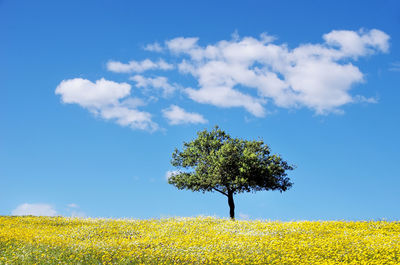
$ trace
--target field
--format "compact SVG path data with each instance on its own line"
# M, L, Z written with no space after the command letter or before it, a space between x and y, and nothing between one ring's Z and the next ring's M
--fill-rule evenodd
M52 217L12 217L2 216L0 220L0 264L339 264L400 264L400 222L374 221L349 222L345 221L303 221L289 222L267 221L234 221L209 217L137 220L125 219L103 219Z

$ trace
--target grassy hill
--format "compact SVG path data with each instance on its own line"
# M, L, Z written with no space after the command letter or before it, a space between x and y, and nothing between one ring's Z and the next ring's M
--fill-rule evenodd
M2 216L0 220L0 264L336 264L340 263L357 264L400 264L400 222L374 221L357 222L337 221L307 221L289 222L267 221L234 221L209 217L137 220L91 219L56 217L18 217Z

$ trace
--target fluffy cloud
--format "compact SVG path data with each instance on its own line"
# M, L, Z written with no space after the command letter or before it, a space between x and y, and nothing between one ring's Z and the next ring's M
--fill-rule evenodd
M90 108L101 108L108 105L114 105L118 104L119 100L129 95L131 90L131 86L127 83L118 83L111 81L106 80L103 78L98 80L94 83L86 79L78 78L73 79L63 80L57 87L55 93L61 96L64 103L74 104L78 104L83 107Z
M260 117L265 115L264 106L266 102L272 102L279 107L290 108L306 107L312 109L318 114L340 111L340 107L346 104L357 101L358 95L352 96L349 92L353 85L364 81L362 72L348 60L380 52L387 52L389 47L389 36L381 31L374 29L369 31L357 31L336 30L322 36L325 42L318 44L304 44L290 50L286 45L273 44L274 37L263 34L259 39L251 37L238 38L238 36L228 41L224 40L203 47L198 44L198 38L187 38L179 37L166 42L167 48L174 54L185 57L178 66L179 72L192 75L198 81L198 88L187 88L185 91L190 98L196 102L210 104L221 107L242 107L254 115Z
M167 63L163 60L161 58L158 62L154 62L149 59L146 59L142 61L135 61L133 60L126 64L116 61L109 61L107 64L107 69L110 71L118 73L129 73L136 72L138 73L143 72L149 70L158 70L156 69L165 70L169 70L173 69L173 65Z
M140 99L130 98L131 85L124 83L118 83L102 79L98 80L94 83L86 79L79 78L64 80L58 85L55 91L56 94L61 96L62 103L77 104L87 109L95 115L107 120L113 120L118 124L124 126L128 126L134 129L140 129L152 131L157 129L158 125L152 121L150 113L137 110L136 107L142 103Z
M174 93L177 88L177 84L171 84L169 83L167 78L162 76L161 76L154 78L147 78L141 75L136 75L132 77L129 79L136 82L136 86L142 88L155 88L161 90L164 97L166 97L170 96Z
M126 107L114 106L113 107L105 108L101 110L101 116L105 119L115 120L116 123L122 126L128 126L134 129L138 129L147 130L153 131L158 129L158 125L151 120L151 114L147 112L139 111L135 109L130 109Z
M197 42L199 38L195 37L196 38L191 38L180 37L167 41L166 40L166 44L167 48L173 52L178 53L187 52L187 53L195 51L197 48L198 50Z
M195 124L200 123L207 123L207 120L201 115L197 113L186 112L185 110L175 105L172 105L168 108L163 110L162 112L164 117L168 119L169 124L174 125L191 123Z
M15 209L10 214L19 216L24 215L45 216L56 216L57 214L56 210L50 205L46 204L33 204L25 203L20 205Z
M368 32L361 31L357 32L345 30L335 30L327 34L323 35L323 39L325 40L328 45L337 46L339 47L340 56L344 57L348 56L353 57L363 56L368 54L372 54L377 51L387 52L389 48L388 39L389 41L389 36L383 32L375 29Z

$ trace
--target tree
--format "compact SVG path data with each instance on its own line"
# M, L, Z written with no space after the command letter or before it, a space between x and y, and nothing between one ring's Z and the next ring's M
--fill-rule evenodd
M235 194L246 192L254 192L264 190L278 190L282 192L290 188L292 184L287 176L286 171L293 170L293 166L290 165L278 155L271 155L269 147L261 140L244 140L231 137L217 126L211 131L204 130L197 133L197 138L189 142L184 142L182 151L175 149L172 155L171 164L179 170L168 179L168 183L173 185L180 189L186 189L194 191L209 192L217 191L227 197L230 210L230 216L233 220L235 216L234 210L235 208L233 196Z

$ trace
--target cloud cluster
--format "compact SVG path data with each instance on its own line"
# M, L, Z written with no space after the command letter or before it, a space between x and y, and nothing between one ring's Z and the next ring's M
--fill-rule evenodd
M107 80L103 78L93 83L89 80L80 78L76 78L72 79L64 80L56 87L55 93L61 96L62 103L77 104L84 108L88 109L93 114L106 120L112 120L122 126L128 126L134 129L139 129L153 131L157 129L158 125L152 121L150 113L142 111L136 109L138 103L140 104L142 100L129 97L131 92L131 85L127 83L119 83Z
M353 31L345 30L335 30L323 35L321 43L308 43L292 48L285 44L275 44L276 38L264 33L258 38L250 37L241 38L235 33L231 40L222 40L212 44L200 45L198 37L180 37L168 40L162 44L156 43L145 45L144 50L158 53L163 52L164 58L174 57L177 63L169 63L163 59L156 61L148 59L124 63L116 61L108 61L107 70L116 73L136 73L128 78L144 96L148 96L149 92L154 93L149 99L157 98L159 93L166 99L178 100L173 95L178 92L197 103L212 105L223 108L240 107L257 117L265 116L268 108L275 106L288 109L305 107L318 114L339 113L345 104L361 102L376 103L376 99L350 93L354 85L365 82L364 75L355 64L360 57L374 55L379 52L386 53L389 49L389 36L378 29ZM135 129L154 130L160 127L153 121L150 113L138 110L139 106L145 106L144 100L131 97L131 85L127 83L118 83L102 79L92 82L81 77L62 81L56 89L56 94L60 95L64 103L78 104L98 116ZM200 114L187 112L174 103L169 108L161 110L162 115L170 125L189 123L204 123L208 121ZM184 86L172 81L176 74L191 76L195 82L190 86ZM175 70L171 76L160 75L158 71ZM145 75L145 71L153 71L151 76ZM397 62L391 70L397 71Z
M370 55L379 52L387 52L389 36L381 31L375 29L368 31L333 31L323 36L324 42L320 44L304 44L290 50L285 44L278 45L270 42L275 40L264 33L260 38L246 37L220 41L215 44L204 46L198 44L198 38L176 38L166 42L166 47L171 53L186 57L179 63L178 68L181 73L193 75L198 84L198 88L186 88L185 93L193 100L200 103L206 103L221 107L242 107L254 115L260 117L264 116L266 112L264 106L267 102L271 102L280 107L291 108L306 107L313 110L318 114L323 114L339 111L341 106L356 101L349 91L353 85L364 81L362 72L350 62L362 56Z

